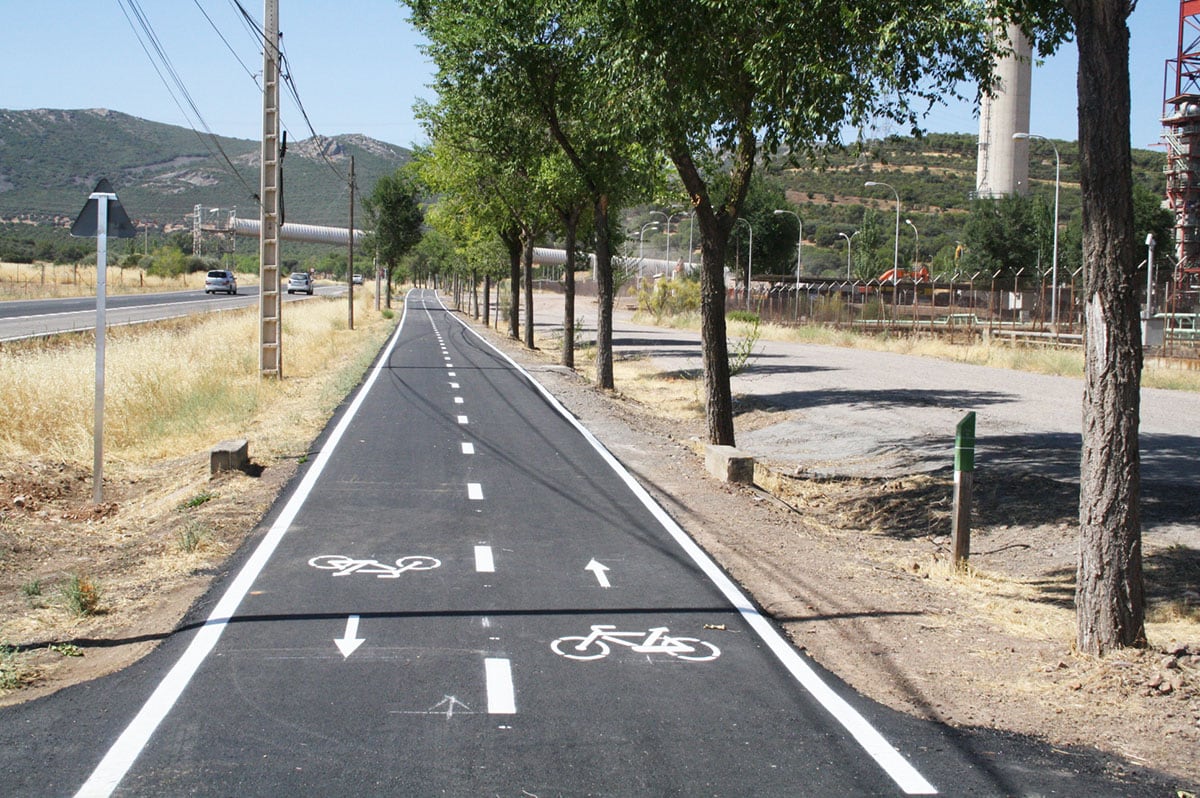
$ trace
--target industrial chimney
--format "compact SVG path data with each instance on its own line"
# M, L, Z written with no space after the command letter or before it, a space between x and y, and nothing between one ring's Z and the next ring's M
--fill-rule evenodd
M996 83L994 94L981 97L976 187L975 195L981 199L1028 193L1028 140L1013 140L1013 133L1030 131L1031 44L1017 25L1009 25L1005 34L997 30L996 36L1005 35L1012 46L1012 52L996 64Z

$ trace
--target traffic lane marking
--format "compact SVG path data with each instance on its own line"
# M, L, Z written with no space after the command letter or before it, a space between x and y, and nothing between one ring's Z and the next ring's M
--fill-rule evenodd
M587 443L607 462L611 469L628 487L639 501L657 520L683 551L705 574L711 582L742 615L786 670L801 684L901 789L908 794L935 794L936 790L865 717L823 679L716 563L650 495L646 489L625 469L599 440L526 370L459 319L449 316L457 323L465 335L469 334L526 379L551 407L581 434Z

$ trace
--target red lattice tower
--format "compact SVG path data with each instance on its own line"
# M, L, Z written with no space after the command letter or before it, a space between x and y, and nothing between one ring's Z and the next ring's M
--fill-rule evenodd
M1180 0L1180 9L1177 57L1166 61L1164 87L1163 136L1167 151L1167 203L1175 216L1175 240L1177 267L1175 275L1176 287L1187 291L1200 273L1200 0Z

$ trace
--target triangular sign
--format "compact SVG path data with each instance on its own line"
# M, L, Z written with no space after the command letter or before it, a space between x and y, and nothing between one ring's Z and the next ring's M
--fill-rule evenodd
M109 200L108 213L107 237L132 238L137 235L137 231L106 178L101 178L92 194L112 194L113 198ZM71 228L70 234L75 237L93 237L97 236L98 216L98 200L90 197Z

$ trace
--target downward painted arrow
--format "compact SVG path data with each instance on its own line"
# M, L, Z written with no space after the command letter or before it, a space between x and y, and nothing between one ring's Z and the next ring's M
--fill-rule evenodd
M592 559L585 567L585 569L593 572L600 586L604 588L611 587L606 572L611 569L594 559Z
M359 619L359 615L349 615L347 621L344 636L334 641L344 658L348 658L365 640L357 637L358 631Z

